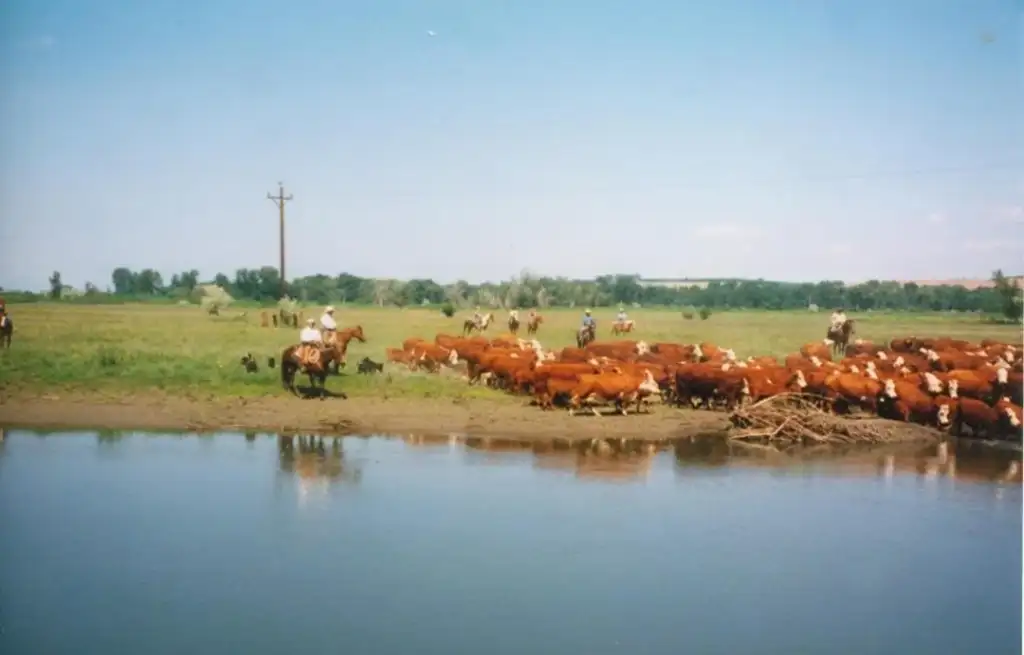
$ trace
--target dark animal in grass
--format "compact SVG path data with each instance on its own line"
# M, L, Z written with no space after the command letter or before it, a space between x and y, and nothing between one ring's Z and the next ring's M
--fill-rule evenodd
M358 373L363 374L371 374L383 372L383 364L375 362L365 356L358 364Z
M5 313L0 315L0 348L10 348L14 327L13 320Z
M275 361L276 361L274 357L269 357L268 360L267 364L268 368L272 369L275 368Z
M247 373L257 373L259 369L256 361L250 353L246 353L241 359L241 364L245 369Z

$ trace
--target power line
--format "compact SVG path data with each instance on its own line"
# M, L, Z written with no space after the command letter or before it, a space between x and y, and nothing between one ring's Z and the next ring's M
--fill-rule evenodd
M279 182L279 191L277 197L267 192L267 198L274 202L279 208L279 246L280 250L279 254L280 260L280 297L283 299L286 295L285 256L285 207L287 202L293 200L293 195L290 194L286 196L284 191L283 182Z

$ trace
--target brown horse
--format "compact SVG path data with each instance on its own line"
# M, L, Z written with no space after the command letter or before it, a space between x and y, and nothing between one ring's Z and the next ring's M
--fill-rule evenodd
M463 332L463 336L470 334L474 331L482 332L486 330L493 319L493 314L489 313L482 317L479 323L471 319L464 320Z
M827 332L827 338L833 342L832 347L833 355L844 355L855 331L854 322L852 319L847 319L839 329L835 330L830 327Z
M339 357L334 363L332 374L339 374L339 369L345 367L347 362L347 349L350 341L354 339L362 343L366 341L361 325L338 330L334 335L333 342L339 350Z
M527 335L534 335L538 332L539 327L543 322L543 318L540 314L536 314L528 319L527 326Z
M612 334L615 336L626 333L632 332L635 326L635 321L631 320L627 320L623 321L615 321L612 325Z
M583 327L580 328L577 334L577 343L579 348L583 348L596 339L596 321L589 326Z
M520 326L520 322L518 318L514 316L510 316L508 320L508 326L509 330L512 335L517 335Z
M329 368L332 362L337 362L341 354L340 350L336 345L324 346L299 344L287 347L281 354L281 378L284 388L299 396L295 383L295 374L301 370L309 376L311 391L318 392L322 401L326 397L325 383Z
M12 319L5 312L0 315L0 348L10 349L14 326Z

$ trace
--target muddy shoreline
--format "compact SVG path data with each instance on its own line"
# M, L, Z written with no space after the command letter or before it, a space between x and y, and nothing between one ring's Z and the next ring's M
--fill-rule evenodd
M446 434L544 440L559 439L571 441L605 438L624 438L660 441L724 432L728 426L727 416L722 412L690 411L655 405L649 414L595 417L588 412L571 418L564 410L542 411L520 399L494 400L408 399L351 398L343 401L306 400L289 397L239 398L191 398L143 393L116 396L73 392L42 395L18 394L0 398L0 425L9 429L72 430L93 429L192 432L227 431L296 434Z

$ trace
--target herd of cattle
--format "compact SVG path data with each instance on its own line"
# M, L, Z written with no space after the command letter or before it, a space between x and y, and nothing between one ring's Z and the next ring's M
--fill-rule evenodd
M537 340L523 340L511 335L495 338L437 335L432 342L419 338L408 338L401 347L386 350L389 361L436 373L443 367L464 368L470 384L483 383L516 394L531 394L543 410L556 404L567 406L571 414L586 405L597 415L596 404L613 404L623 415L634 403L638 412L652 397L681 406L731 409L785 392L816 396L825 410L841 414L857 409L895 420L909 421L965 434L995 438L1021 438L1022 347L987 339L977 344L950 338L896 338L886 346L859 340L846 347L845 356L835 362L831 340L808 343L781 362L770 356L738 358L733 350L707 342L689 345L626 340L590 343L586 347L546 350Z

